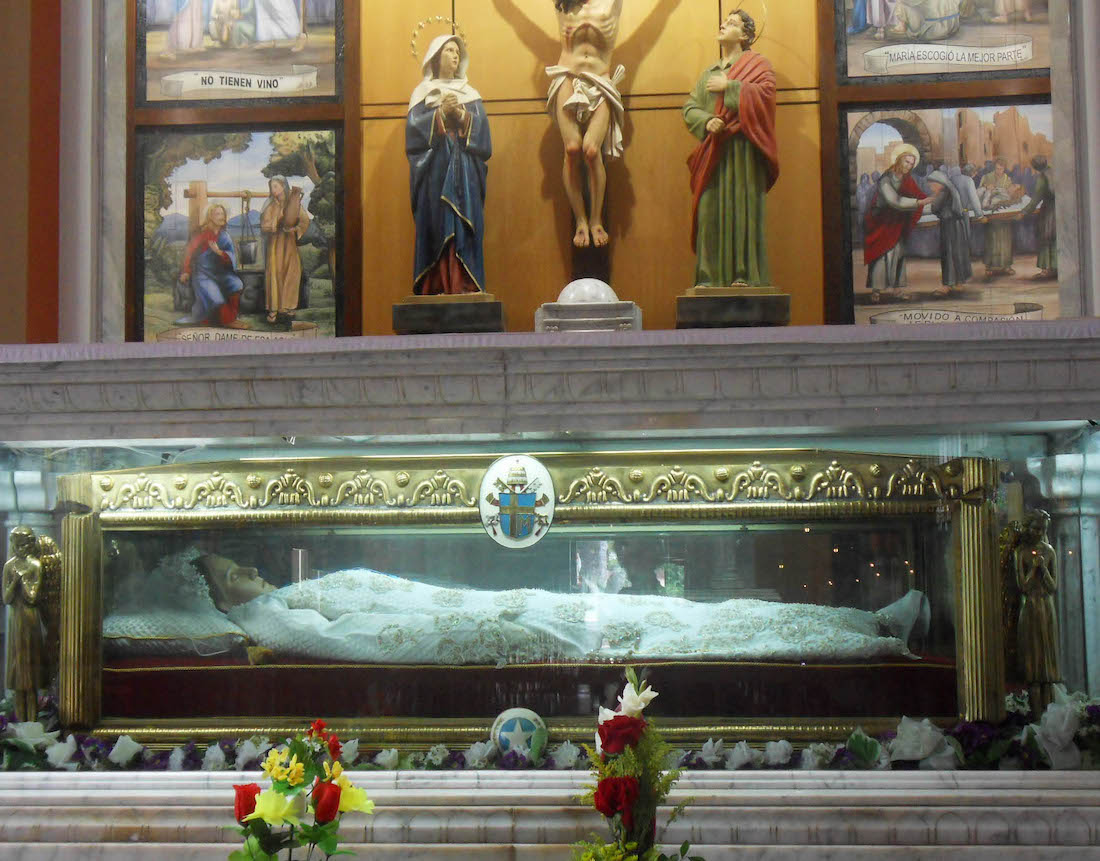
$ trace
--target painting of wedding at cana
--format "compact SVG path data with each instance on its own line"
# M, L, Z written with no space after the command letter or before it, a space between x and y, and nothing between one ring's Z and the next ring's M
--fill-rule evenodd
M337 93L336 32L341 13L339 0L139 0L139 57L139 71L144 73L144 84L137 97L147 103L220 99L250 99L332 97Z

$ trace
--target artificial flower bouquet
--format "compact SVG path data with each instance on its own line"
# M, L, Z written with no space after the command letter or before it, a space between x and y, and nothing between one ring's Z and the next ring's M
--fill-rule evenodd
M627 683L615 711L600 707L594 748L586 747L596 782L580 800L592 804L607 820L612 840L609 844L596 837L573 845L574 861L656 861L686 858L689 848L687 842L672 856L662 855L656 848L657 807L665 801L680 774L678 770L665 768L672 750L657 729L642 716L643 710L658 694L645 683L640 683L633 668L626 668ZM682 811L686 802L673 810L669 820L670 824Z
M264 789L258 784L237 785L234 808L236 820L240 823L245 846L229 854L229 861L277 861L278 853L286 850L286 859L293 859L296 847L308 847L307 859L311 859L318 849L326 859L339 854L354 854L344 850L337 850L340 815L353 810L372 814L374 805L367 797L365 791L351 783L340 762L341 744L336 735L326 731L324 720L316 720L307 733L287 740L286 744L271 749L262 763L263 774L272 781L270 788ZM313 824L302 822L310 812L313 817Z

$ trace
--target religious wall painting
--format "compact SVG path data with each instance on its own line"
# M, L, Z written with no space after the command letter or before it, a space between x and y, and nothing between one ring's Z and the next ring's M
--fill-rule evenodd
M138 106L162 103L271 99L335 99L340 93L343 0L136 0L137 16L136 66Z
M141 132L137 139L139 181L144 187L144 207L136 259L138 337L147 341L183 340L192 341L260 340L340 335L342 196L337 179L341 174L341 135L333 129L241 129L165 130Z
M847 111L844 121L848 187L846 240L850 251L851 302L856 323L922 323L971 322L993 319L1058 319L1059 303L1052 118L1051 105L1019 102L1014 104L891 107L879 110Z
M1040 74L1051 66L1049 0L836 0L836 38L838 71L841 82L914 75L958 78L1018 76L1022 74Z

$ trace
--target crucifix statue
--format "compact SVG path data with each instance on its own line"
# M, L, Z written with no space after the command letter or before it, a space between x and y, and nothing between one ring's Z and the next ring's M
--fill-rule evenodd
M623 150L623 104L618 86L626 72L622 64L611 71L611 56L616 44L623 0L555 0L561 44L561 53L557 64L546 68L550 81L547 109L556 122L564 142L563 180L576 225L573 243L578 248L606 246L609 238L603 223L603 210L606 182L605 158L620 158Z

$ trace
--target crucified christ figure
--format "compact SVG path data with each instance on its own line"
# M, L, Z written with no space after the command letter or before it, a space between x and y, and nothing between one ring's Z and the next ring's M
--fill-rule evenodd
M608 235L603 224L603 208L606 185L604 157L619 158L623 148L623 105L618 85L626 71L621 64L611 73L611 56L616 44L623 0L554 0L561 39L561 54L557 65L545 68L551 80L546 109L553 116L563 138L564 148L563 180L576 225L573 243L577 248L607 246ZM587 174L588 206L586 211L584 195L584 176Z

